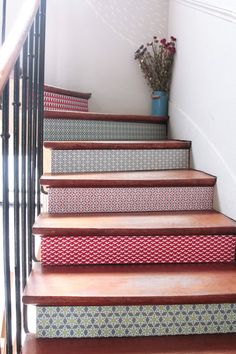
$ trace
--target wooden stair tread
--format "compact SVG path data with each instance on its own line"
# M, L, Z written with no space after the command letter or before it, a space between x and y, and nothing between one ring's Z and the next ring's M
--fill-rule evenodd
M48 141L44 142L44 147L54 150L90 150L97 149L95 150L102 149L133 149L137 150L138 149L189 149L191 146L191 142L182 140L160 140L156 141Z
M217 303L225 303L236 302L236 264L163 264L141 265L120 265L56 266L42 266L38 263L32 271L23 295L23 302L26 304L33 304L45 306L96 306L119 305L186 304Z
M158 186L162 187L173 186L177 187L182 186L214 186L216 181L216 177L210 175L200 171L194 170L168 170L164 171L145 171L129 172L83 173L68 173L70 174L62 173L58 174L52 173L45 173L40 180L41 185L52 187L126 187L146 187Z
M50 111L44 110L44 118L59 119L66 119L89 120L108 121L131 122L145 123L160 124L165 124L169 121L167 116L163 116L157 117L159 116L143 115L136 115L118 114L108 113L86 112L63 111Z
M43 213L38 216L33 227L33 233L43 235L62 235L113 236L124 236L166 235L223 234L236 234L236 222L216 211L174 211L172 212L155 212L135 213L91 214L55 214Z
M83 339L38 339L33 335L28 333L22 350L22 354L92 354L201 354L231 354L235 353L236 343L236 334L204 335L200 335L157 337L125 338L115 338Z

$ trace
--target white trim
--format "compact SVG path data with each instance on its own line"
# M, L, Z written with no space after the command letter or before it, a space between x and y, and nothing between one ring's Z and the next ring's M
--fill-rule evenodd
M227 9L227 8L220 7L210 4L212 3L207 3L207 1L193 0L174 0L184 5L200 11L213 16L219 18L228 22L235 23L236 25L236 11Z

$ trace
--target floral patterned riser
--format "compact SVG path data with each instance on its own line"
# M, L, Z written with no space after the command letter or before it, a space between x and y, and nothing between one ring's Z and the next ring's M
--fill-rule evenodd
M235 262L236 235L192 235L190 236L108 236L59 236L55 237L47 236L41 238L41 260L44 265L62 265L95 264L126 264L149 263L200 263Z
M157 336L172 335L206 334L221 333L232 333L236 332L236 304L197 304L195 305L161 305L129 306L113 306L49 307L37 307L37 336L41 338L72 338L115 337Z
M88 100L86 99L79 98L70 96L53 93L45 91L44 94L44 110L60 110L81 111L88 111Z
M146 149L142 150L116 150L52 150L51 169L53 173L93 172L124 171L160 170L179 169L184 169L189 168L189 149L166 149L150 150Z
M61 119L64 117L60 117L60 119L44 119L44 140L59 141L94 140L100 141L103 140L161 140L166 139L166 124L160 124L142 123L134 122L121 122L109 121L87 120Z
M188 210L207 210L212 209L213 197L213 187L150 187L146 188L49 188L48 201L48 211L51 213L85 213L90 212L94 213L99 212L130 212L153 211Z

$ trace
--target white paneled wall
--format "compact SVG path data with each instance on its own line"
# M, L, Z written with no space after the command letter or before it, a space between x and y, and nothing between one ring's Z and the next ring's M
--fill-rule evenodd
M236 22L235 1L223 1L171 0L169 16L169 32L178 38L177 54L175 64L174 76L172 86L170 112L171 118L170 131L172 137L188 139L193 140L193 166L197 168L218 176L216 195L216 208L236 219L236 79L236 43L234 39L236 35Z

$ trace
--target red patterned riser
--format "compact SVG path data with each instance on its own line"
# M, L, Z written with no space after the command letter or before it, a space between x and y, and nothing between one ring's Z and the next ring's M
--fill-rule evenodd
M88 111L88 100L86 99L69 96L50 92L44 91L44 110L58 110L63 111L61 110L70 111Z
M145 188L140 188L55 188L49 188L48 209L49 213L60 213L113 212L127 212L150 211L185 210L207 210L212 209L213 197L213 187L149 187Z
M61 265L84 264L118 264L141 263L195 263L218 262L235 262L236 235L192 235L190 236L125 236L87 236L66 236L50 237L48 236L42 237L41 248L41 260L44 265Z

